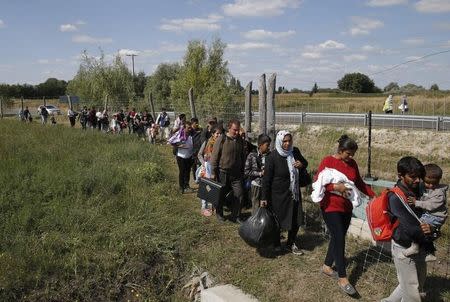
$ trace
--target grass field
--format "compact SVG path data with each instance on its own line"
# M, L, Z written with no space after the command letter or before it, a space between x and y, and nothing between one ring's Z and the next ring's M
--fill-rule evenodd
M199 216L200 203L194 194L179 195L176 191L177 169L169 147L150 145L127 135L115 136L69 128L61 125L56 127L20 123L13 120L0 120L0 182L2 186L0 193L0 301L186 301L181 288L188 280L194 268L210 272L218 283L233 283L262 301L353 301L339 291L335 282L324 277L318 272L326 250L327 240L322 236L316 207L306 202L308 223L307 231L301 231L298 242L307 251L305 256L285 255L275 259L261 257L238 237L236 224L219 224L216 220ZM363 266L369 244L365 241L349 240L347 248L349 277L360 293L362 301L376 301L388 294L395 283L395 274L390 263L384 260ZM295 142L314 168L324 155L333 152L334 144L343 129L323 128L296 128ZM450 283L435 266L429 279L432 301L450 299ZM381 145L376 150L384 153L383 159L376 159L376 172L391 176L396 160L410 150L392 150ZM364 165L363 135L352 129L362 149L356 155L362 169ZM439 249L447 260L449 243L447 235ZM449 158L443 158L440 163L448 170ZM448 269L448 262L442 262L437 265ZM422 161L435 160L421 155Z

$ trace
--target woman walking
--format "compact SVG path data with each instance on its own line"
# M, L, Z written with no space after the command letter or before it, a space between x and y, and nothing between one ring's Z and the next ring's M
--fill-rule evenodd
M261 203L261 208L270 205L279 221L281 229L288 231L288 236L286 248L296 255L301 255L304 253L296 246L295 242L298 230L303 221L302 200L299 182L299 169L306 168L308 163L297 148L293 146L293 138L290 132L286 131L279 131L276 137L275 150L267 156L264 170L264 174L262 182ZM275 250L281 250L281 243L279 240Z
M338 284L342 291L350 295L356 294L354 287L350 284L346 274L345 261L344 255L345 251L345 237L351 220L353 205L349 199L351 191L343 182L325 184L325 193L323 198L320 203L323 218L330 234L330 240L322 271L326 275L339 280ZM371 197L375 195L371 188L366 185L360 176L358 166L356 162L353 158L358 148L357 143L346 135L342 135L338 141L338 148L336 154L325 157L320 164L315 179L315 181L324 169L334 169L346 176L349 181L353 182L357 189L363 193ZM332 268L334 262L337 272Z

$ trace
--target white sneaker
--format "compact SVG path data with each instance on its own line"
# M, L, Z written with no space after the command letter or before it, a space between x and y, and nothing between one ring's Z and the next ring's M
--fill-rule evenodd
M304 255L304 252L296 246L295 242L291 247L291 252L295 255Z

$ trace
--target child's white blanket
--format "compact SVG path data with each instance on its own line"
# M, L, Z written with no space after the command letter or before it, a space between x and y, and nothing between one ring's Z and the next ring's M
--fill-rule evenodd
M319 173L316 181L312 185L313 191L311 195L312 201L318 203L322 200L325 194L325 186L332 183L344 183L345 186L350 189L349 194L347 198L350 200L354 207L358 207L362 203L362 199L366 199L362 196L366 196L356 188L355 184L351 181L342 173L334 169L326 168ZM334 194L343 195L338 192L333 191Z

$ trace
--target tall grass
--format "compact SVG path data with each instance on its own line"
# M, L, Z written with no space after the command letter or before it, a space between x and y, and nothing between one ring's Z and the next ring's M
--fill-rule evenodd
M159 149L127 136L111 136L67 128L24 124L14 121L2 120L0 124L0 181L2 188L0 192L0 301L87 301L124 300L137 294L156 301L169 300L185 268L185 264L182 259L187 247L198 239L199 231L192 227L197 223L195 218L185 219L180 215L183 211L182 202L178 199L168 178L167 165L163 164ZM169 224L171 231L166 232Z

